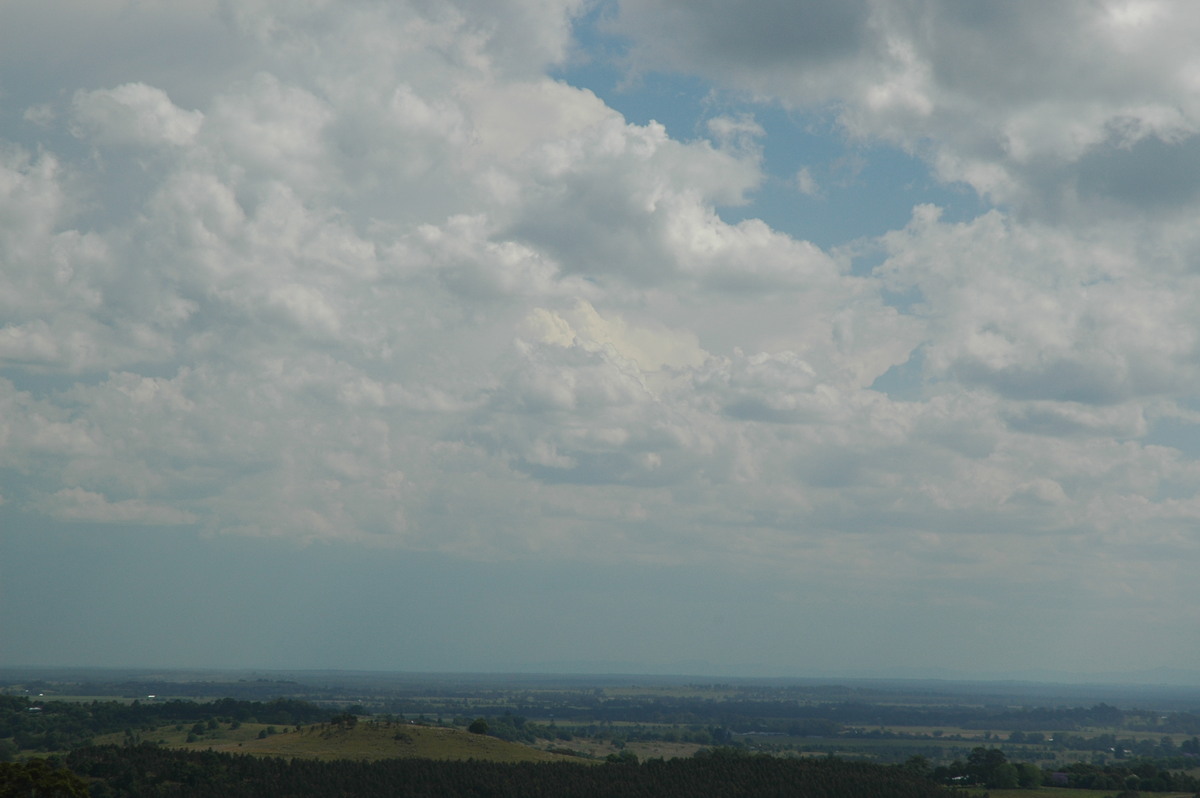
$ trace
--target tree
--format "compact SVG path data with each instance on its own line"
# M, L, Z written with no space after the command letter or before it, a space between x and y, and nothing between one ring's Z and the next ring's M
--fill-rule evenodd
M468 732L475 734L486 735L489 730L488 724L484 718L481 717L474 720L468 727Z
M46 796L52 798L75 798L89 795L87 784L73 772L44 759L32 759L23 763L10 763L0 764L0 798L23 796Z
M618 753L609 754L606 758L607 763L638 765L639 759L635 753L627 749L623 749Z
M1017 768L1014 764L1006 762L996 767L992 772L991 777L986 783L987 787L993 789L1016 789L1019 785L1019 772Z
M992 783L997 780L997 770L1008 763L1001 749L992 748L976 747L972 751L968 758L965 769L967 774L971 777L974 783L983 784L990 787L997 786ZM1006 781L1010 775L1016 787L1016 774L1015 767L1011 773L1005 772L1004 777Z
M1031 763L1018 763L1016 766L1018 774L1018 786L1022 788L1031 789L1041 786L1044 780L1044 775L1042 769L1036 765Z

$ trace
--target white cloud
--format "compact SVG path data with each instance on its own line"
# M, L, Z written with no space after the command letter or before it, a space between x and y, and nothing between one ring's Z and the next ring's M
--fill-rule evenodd
M817 181L813 176L808 166L800 168L797 172L794 179L796 187L802 194L813 197L820 196L821 190Z
M194 523L196 519L193 514L170 507L152 505L138 499L128 499L110 503L104 495L73 488L59 490L45 501L49 514L53 517L61 520L78 521L106 524L138 524L164 526Z
M898 290L918 290L923 298L920 313L930 319L932 340L925 350L927 367L936 376L989 387L1011 398L1064 400L1104 404L1149 397L1174 397L1197 389L1195 354L1198 342L1193 325L1195 276L1173 273L1173 262L1140 263L1141 254L1122 233L1081 236L1045 225L1016 224L995 211L964 224L941 224L936 208L918 207L908 228L886 235L890 256L879 272ZM1147 267L1161 270L1156 278L1138 271Z
M96 140L105 143L123 143L151 146L162 144L181 146L193 141L203 121L203 114L197 111L185 111L176 107L162 90L142 83L128 83L110 90L101 89L89 92L78 91L73 102L73 109L77 122L86 129L78 132L79 137L94 136Z
M658 324L642 327L632 325L620 317L604 318L588 301L580 299L572 310L559 314L543 308L536 308L525 321L527 326L539 342L566 347L578 344L588 351L606 351L619 358L628 360L642 372L648 374L666 369L684 369L700 366L708 355L699 347L695 334L684 331L672 331Z

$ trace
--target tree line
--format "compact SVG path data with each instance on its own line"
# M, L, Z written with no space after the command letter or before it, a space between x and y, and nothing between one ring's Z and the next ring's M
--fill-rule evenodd
M1026 762L1009 762L1001 750L995 748L975 747L965 761L957 760L949 765L932 768L923 757L913 757L902 766L911 772L929 776L939 783L964 786L980 785L992 789L1036 788L1043 785L1067 788L1140 792L1165 792L1180 791L1200 794L1200 779L1182 770L1171 771L1160 762L1137 760L1102 765L1079 762L1048 770Z
M901 767L835 759L785 759L714 748L694 758L638 762L627 759L606 764L453 762L395 758L376 762L288 760L211 752L177 751L146 745L131 747L99 746L75 750L62 759L65 767L88 783L93 798L199 798L220 795L230 798L311 798L391 795L508 798L642 796L660 798L783 798L953 798L954 792Z

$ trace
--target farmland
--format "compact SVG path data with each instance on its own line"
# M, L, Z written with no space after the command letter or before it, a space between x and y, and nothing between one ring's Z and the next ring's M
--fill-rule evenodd
M995 797L1001 788L1022 786L1025 798L1041 795L1111 795L1122 790L1194 795L1200 764L1200 695L1197 691L1033 686L885 683L719 682L653 677L488 675L290 674L268 678L215 673L168 680L161 675L91 673L32 679L23 674L1 680L0 758L14 760L65 755L90 747L155 747L163 750L295 760L382 762L396 759L586 764L689 760L717 750L785 760L840 759L889 767L951 786L985 785Z

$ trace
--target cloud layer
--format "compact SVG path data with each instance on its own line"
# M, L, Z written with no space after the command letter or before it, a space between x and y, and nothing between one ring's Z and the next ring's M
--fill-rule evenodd
M571 30L588 8L578 0L412 2L72 5L80 21L63 32L39 3L10 3L0 40L5 110L0 125L0 475L4 502L35 518L397 547L487 560L547 557L586 561L725 564L833 590L850 586L947 602L967 583L994 606L1066 583L1071 594L1110 607L1185 605L1197 595L1184 565L1197 557L1198 249L1200 65L1192 56L1200 15L1184 2L966 4L934 1L722 4L658 0L622 3L602 13L605 30L627 37L629 69L701 75L745 104L746 115L713 115L696 140L674 140L660 124L632 125L587 89L546 75L577 53ZM922 157L941 181L964 183L997 207L972 220L949 222L931 205L914 206L910 223L875 240L828 251L756 221L723 222L721 208L750 202L766 177L753 109L767 105L834 114L849 140L893 143ZM18 31L72 43L37 58ZM853 266L853 248L875 248L881 263L867 274ZM159 42L157 48L112 49L130 40Z

